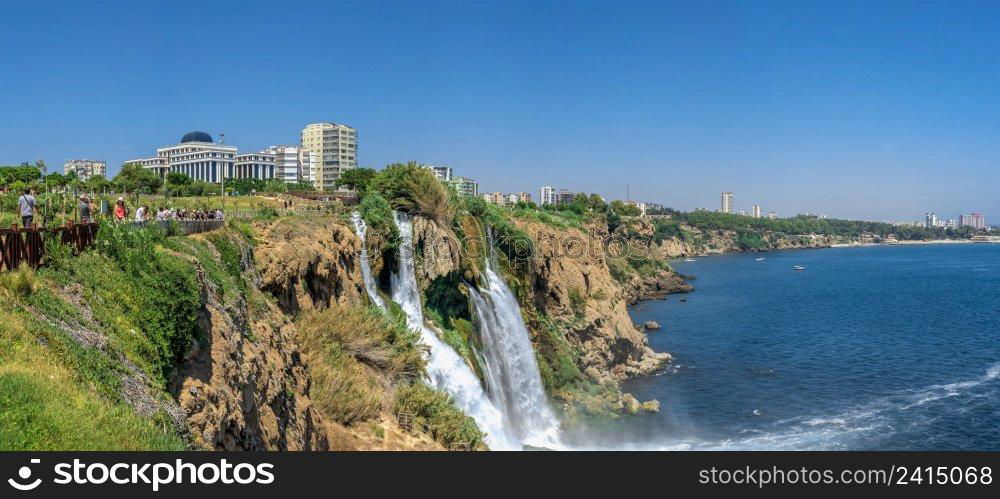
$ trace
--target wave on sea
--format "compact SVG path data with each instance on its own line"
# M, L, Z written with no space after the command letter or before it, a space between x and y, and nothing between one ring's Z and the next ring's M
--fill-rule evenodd
M994 382L1000 377L1000 361L989 367L983 375L977 378L944 384L935 384L915 389L904 390L848 409L838 414L796 417L777 421L768 429L748 428L742 431L746 436L713 441L691 438L673 438L654 443L631 445L628 449L639 450L843 450L874 446L875 442L896 432L933 424L943 411L965 411L979 403L989 403L995 394Z

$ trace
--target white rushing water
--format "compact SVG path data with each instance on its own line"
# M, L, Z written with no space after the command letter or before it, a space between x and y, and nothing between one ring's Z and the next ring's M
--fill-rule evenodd
M473 302L477 327L483 343L489 395L507 416L508 424L523 443L538 447L553 448L560 447L560 430L559 423L547 400L528 330L523 320L517 299L505 281L496 273L492 248L485 267L485 289L478 292L469 285L468 290Z
M481 430L485 432L487 443L492 450L515 450L523 448L515 435L510 432L503 413L491 401L473 371L451 347L443 342L425 322L414 270L413 236L412 221L409 215L394 212L394 220L400 233L399 262L398 272L391 277L392 298L402 309L406 316L408 325L419 331L422 342L429 347L427 371L431 384L452 396L457 407L475 419Z
M366 237L367 227L359 212L354 211L351 216L356 232L361 241L361 271L367 294L373 303L384 310L386 305L382 297L378 294L376 285L371 271L368 252L366 244Z

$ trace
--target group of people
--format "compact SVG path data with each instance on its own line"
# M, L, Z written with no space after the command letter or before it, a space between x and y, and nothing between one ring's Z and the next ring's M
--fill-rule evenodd
M208 210L187 210L169 209L164 207L160 207L155 214L155 219L159 221L170 220L222 220L224 216L222 209ZM143 219L148 221L148 207L141 207ZM139 221L139 213L137 210L137 221Z
M147 205L141 205L134 212L133 218L135 222L179 220L221 220L225 217L222 209L194 210L189 210L160 207L153 215ZM18 199L18 211L23 225L26 229L33 224L37 201L34 191L26 188ZM81 195L77 206L80 223L89 223L94 221L94 215L98 209L87 195ZM129 211L126 205L124 197L119 197L111 211L114 221L123 222L129 218Z

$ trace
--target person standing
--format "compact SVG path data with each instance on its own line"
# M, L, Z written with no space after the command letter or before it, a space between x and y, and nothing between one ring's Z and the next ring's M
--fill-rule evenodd
M23 226L27 228L33 223L34 211L36 204L36 200L30 189L25 188L22 195L19 199L18 204Z
M127 210L125 204L124 198L119 197L114 208L113 213L116 221L121 222L125 220L127 216Z
M88 199L85 195L80 197L80 201L78 206L80 223L86 224L91 222L92 213L90 204Z

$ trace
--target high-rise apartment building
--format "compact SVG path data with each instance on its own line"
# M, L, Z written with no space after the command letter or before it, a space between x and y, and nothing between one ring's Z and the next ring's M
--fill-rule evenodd
M430 165L423 165L424 168L431 170L435 177L442 181L447 182L451 180L453 175L453 171L451 167L446 166Z
M938 220L936 214L928 212L929 213L925 213L925 225L924 223L925 228L933 228L938 226Z
M542 186L539 190L539 205L556 204L555 195L555 189L551 186L545 185L547 186Z
M309 163L309 157L315 157L308 154L303 154L300 146L283 145L267 147L263 152L274 155L276 171L274 177L287 183L295 183L306 180L310 175L311 163ZM303 164L303 158L306 160Z
M467 196L478 196L478 183L474 180L470 178L461 176L456 176L446 183L460 195Z
M721 192L721 203L720 212L725 213L733 213L733 203L734 197L732 192Z
M752 208L752 212L751 214L753 218L762 218L763 213L762 211L762 207L759 205L753 205Z
M86 180L94 175L106 176L106 162L97 160L78 159L76 160L69 160L64 163L64 173L68 175L74 172L80 180Z
M314 168L313 183L316 188L327 191L336 189L335 184L344 170L357 167L357 131L353 128L346 125L331 123L314 123L306 126L301 133L301 148L316 153L319 164Z
M969 215L961 215L959 219L959 227L971 227L978 230L985 229L986 227L985 217L981 214L977 213L973 213Z

